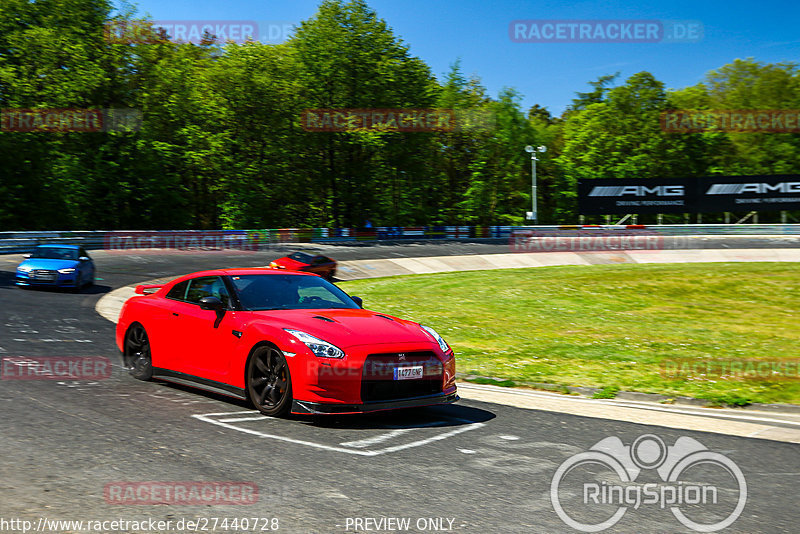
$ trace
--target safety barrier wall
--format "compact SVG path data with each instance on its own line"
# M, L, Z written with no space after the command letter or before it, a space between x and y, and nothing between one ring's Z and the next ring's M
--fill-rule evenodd
M575 230L583 232L624 230L628 233L638 230L646 231L649 235L670 235L715 236L800 235L800 224L716 224L712 225L561 225L539 226L429 226L407 227L341 228L306 228L219 230L119 231L42 231L0 232L0 254L27 253L39 244L54 243L79 244L88 249L127 250L156 249L203 250L265 250L277 244L290 243L334 243L415 240L479 240L484 239L507 240L516 234L534 231L566 235Z

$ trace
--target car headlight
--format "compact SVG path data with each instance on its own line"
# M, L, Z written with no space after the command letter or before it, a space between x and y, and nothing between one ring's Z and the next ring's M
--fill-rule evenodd
M62 274L71 274L75 272L77 270L74 268L65 268L61 269L58 269L58 272Z
M33 268L29 266L23 265L21 265L17 267L17 271L25 273L29 272L34 269Z
M442 352L449 352L450 348L443 338L433 329L426 326L420 325L420 327L430 335L438 344Z
M330 343L315 337L303 331L288 329L283 329L305 344L312 352L315 356L325 358L335 358L340 359L344 357L345 353L341 349Z

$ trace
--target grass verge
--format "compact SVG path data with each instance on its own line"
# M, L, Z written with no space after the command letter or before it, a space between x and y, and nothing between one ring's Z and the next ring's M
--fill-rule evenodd
M800 263L715 263L709 264L619 265L566 266L418 275L342 282L341 287L351 294L363 296L367 308L418 321L436 328L457 352L459 372L523 382L543 382L557 385L599 387L610 397L619 390L701 398L722 404L773 403L800 403Z

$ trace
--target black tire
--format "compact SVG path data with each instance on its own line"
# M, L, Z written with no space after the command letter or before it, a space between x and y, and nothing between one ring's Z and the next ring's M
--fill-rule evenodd
M124 366L134 378L145 381L150 380L153 374L151 350L148 336L143 326L138 323L134 323L128 330L125 337L123 359Z
M262 413L268 416L279 417L288 413L292 403L292 391L290 371L285 357L282 352L275 347L268 345L264 345L256 348L248 360L246 372L246 390L249 401Z
M334 281L336 273L336 269L331 269L327 274L325 278L329 281L332 282Z

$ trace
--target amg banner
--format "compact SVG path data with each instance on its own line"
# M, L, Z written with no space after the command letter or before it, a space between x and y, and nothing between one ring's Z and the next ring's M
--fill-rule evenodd
M579 212L583 215L603 214L648 213L681 213L693 211L695 186L695 179L598 179L582 180L578 182Z
M697 212L774 211L800 209L800 175L780 175L766 176L759 175L755 176L742 176L710 177L698 178L697 202L698 206Z
M704 213L795 210L800 209L800 175L759 176L718 176L672 179L604 179L582 180L578 182L579 212L584 215L638 213Z

